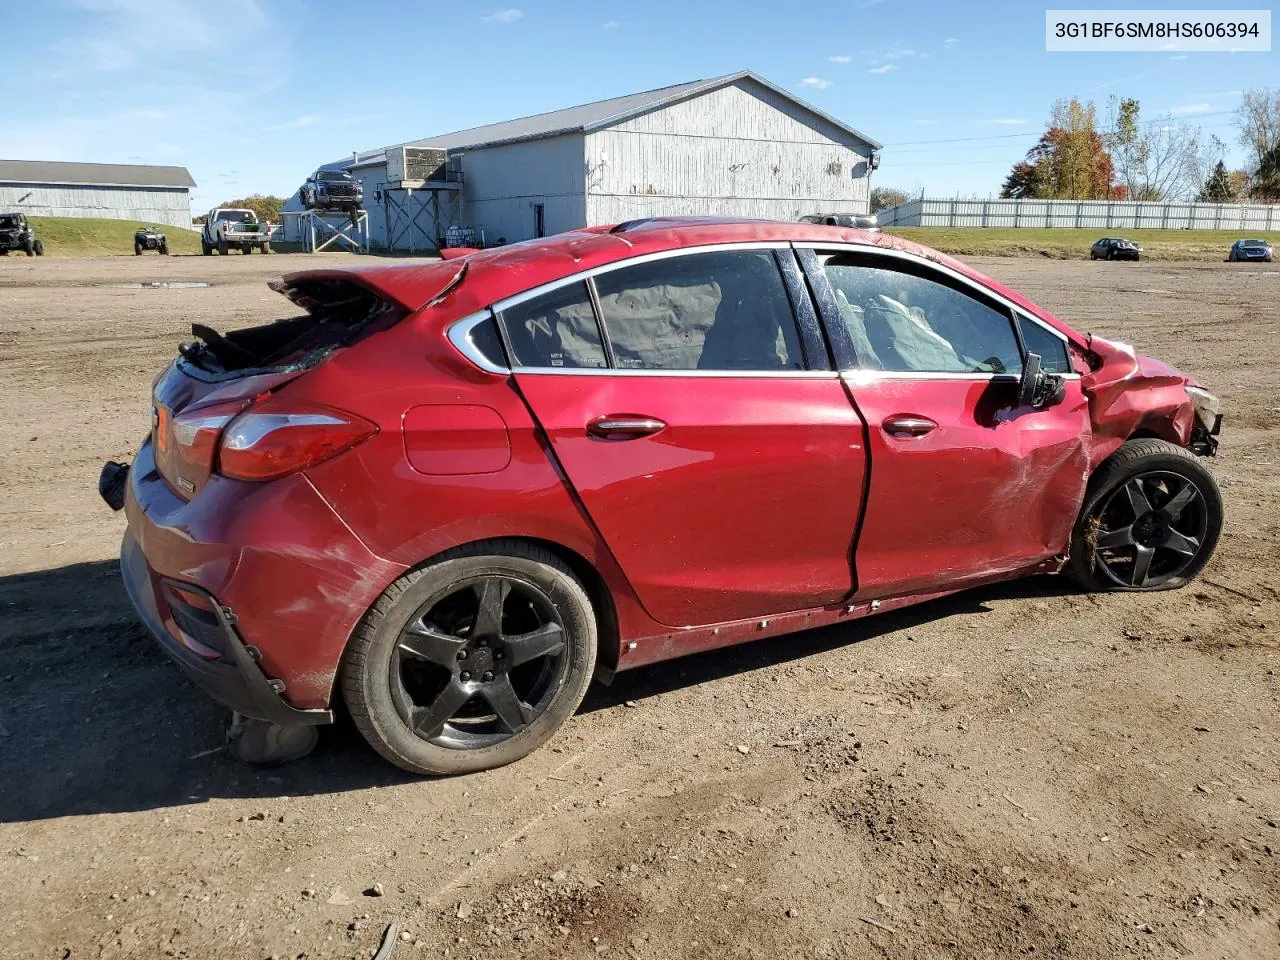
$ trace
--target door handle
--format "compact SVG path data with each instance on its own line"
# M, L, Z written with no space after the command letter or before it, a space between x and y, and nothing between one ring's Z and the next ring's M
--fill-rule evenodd
M607 415L596 418L586 425L587 433L600 439L615 440L635 439L656 434L667 426L665 422L651 417L627 415Z
M910 439L922 437L936 429L938 425L935 421L924 417L911 415L897 415L887 418L882 425L883 429L891 436L898 439Z

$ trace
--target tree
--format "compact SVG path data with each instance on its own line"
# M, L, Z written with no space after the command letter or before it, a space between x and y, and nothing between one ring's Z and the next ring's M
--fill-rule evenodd
M1208 154L1199 129L1179 124L1170 117L1158 118L1150 123L1142 124L1139 100L1131 98L1120 99L1111 97L1111 131L1105 139L1114 163L1117 181L1124 187L1128 198L1138 200L1182 199L1191 196L1205 180Z
M1280 184L1275 170L1277 149L1280 145L1280 90L1261 88L1244 92L1237 116L1240 127L1240 141L1249 151L1248 169L1252 179L1250 196L1257 199L1280 199Z
M870 211L874 213L907 201L909 199L906 192L895 188L885 187L877 187L870 192Z
M1000 197L1008 199L1033 199L1039 197L1041 188L1038 166L1026 161L1020 161L1013 166L1002 187Z
M1218 160L1211 174L1202 187L1196 197L1197 202L1216 203L1232 203L1237 201L1238 197L1231 176L1222 160Z
M218 206L222 207L251 209L260 218L266 222L277 224L281 222L281 210L286 200L272 195L253 194L245 198L227 201Z
M1111 199L1118 195L1113 183L1114 168L1103 138L1096 128L1096 107L1092 104L1073 99L1055 102L1048 128L1022 161L1013 167L1002 189L1002 196L1047 199Z

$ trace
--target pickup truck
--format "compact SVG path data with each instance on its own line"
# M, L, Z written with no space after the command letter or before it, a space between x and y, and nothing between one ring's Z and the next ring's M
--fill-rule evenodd
M245 254L250 254L255 246L263 253L270 253L271 225L261 221L257 214L248 209L226 208L215 208L209 212L202 230L201 243L203 255L211 255L215 249L221 255L225 255L232 249L239 249Z

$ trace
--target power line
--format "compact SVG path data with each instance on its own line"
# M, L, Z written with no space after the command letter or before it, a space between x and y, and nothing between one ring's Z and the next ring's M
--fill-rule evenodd
M910 141L903 141L886 145L883 150L891 150L901 147L934 144L942 144L1013 139L1031 137L1039 137L1042 133L1017 133L1011 134ZM1195 123L1201 118L1230 115L1234 115L1237 110L1214 111L1199 113L1180 118L1171 117L1155 118L1143 122L1142 126L1151 127L1168 125L1174 123ZM1098 130L1099 135L1106 136L1114 132L1109 130Z

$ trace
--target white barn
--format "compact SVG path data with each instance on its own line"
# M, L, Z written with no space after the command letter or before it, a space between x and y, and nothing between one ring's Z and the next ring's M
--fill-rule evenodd
M196 185L186 167L40 161L0 160L0 211L24 213L31 216L109 218L190 228L192 223L189 190Z
M866 213L869 206L869 180L880 144L748 70L523 118L431 137L364 153L326 166L348 169L363 182L372 245L396 250L429 250L455 226L472 230L474 242L512 242L584 226L661 215L711 215L787 219L818 212Z

